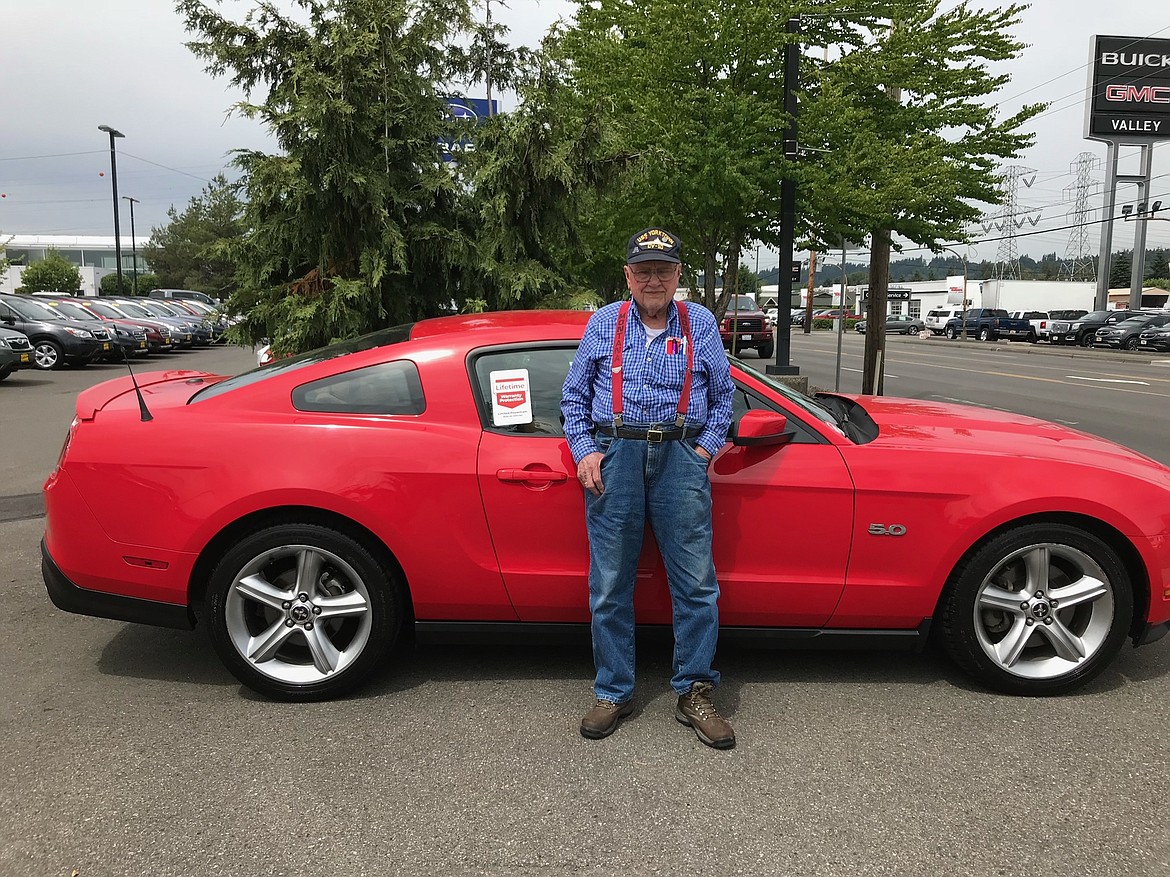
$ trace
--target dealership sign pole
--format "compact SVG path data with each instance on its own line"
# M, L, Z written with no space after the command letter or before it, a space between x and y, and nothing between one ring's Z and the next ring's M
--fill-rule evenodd
M1170 139L1170 40L1111 36L1094 36L1091 40L1090 74L1086 110L1085 138L1104 142L1108 145L1107 170L1095 309L1107 308L1117 183L1133 183L1139 187L1139 200L1149 197L1152 177L1152 148L1154 143ZM1140 223L1136 230L1131 279L1130 308L1140 307L1145 255L1145 223ZM1137 175L1118 174L1119 147L1123 144L1140 146L1140 169Z

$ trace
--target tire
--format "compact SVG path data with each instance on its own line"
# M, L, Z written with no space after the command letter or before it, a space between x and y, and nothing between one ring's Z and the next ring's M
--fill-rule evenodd
M1133 614L1133 589L1128 573L1115 551L1094 535L1068 524L1027 524L990 538L955 568L940 608L945 648L958 665L988 687L1009 694L1040 696L1063 694L1081 686L1101 672L1116 655L1127 637Z
M946 327L945 334L948 339L953 340L958 339L958 331L953 327Z
M1083 333L1077 340L1078 345L1082 347L1091 348L1093 345L1093 333Z
M14 368L10 368L6 369L0 369L0 381L7 379L15 370Z
M994 340L991 330L987 327L983 327L979 332L979 340L985 342L989 341Z
M270 526L247 535L226 553L212 572L206 598L206 617L212 642L222 661L242 684L265 696L286 701L313 701L337 697L363 682L383 660L397 639L404 613L402 591L368 549L344 533L318 525L301 523ZM272 645L263 649L265 637Z
M1124 349L1133 351L1138 349L1139 345L1139 339L1136 335L1123 341L1122 348Z
M757 354L760 359L766 359L771 358L774 354L774 342L772 342L757 348Z
M61 348L55 342L47 340L40 340L33 343L34 365L39 370L55 370L64 367L64 359Z
M1034 332L1029 332L1026 338L1027 343L1031 344L1035 344L1039 340L1037 334Z

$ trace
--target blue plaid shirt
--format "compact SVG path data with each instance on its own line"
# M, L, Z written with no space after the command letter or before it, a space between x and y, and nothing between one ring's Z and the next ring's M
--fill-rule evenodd
M631 302L622 358L623 422L628 425L674 427L687 361L684 351L667 355L667 338L682 338L677 306L670 304L666 330L649 343L635 302ZM611 362L620 302L600 308L590 319L563 386L561 407L567 440L575 462L599 450L593 436L594 424L613 425L612 381ZM731 419L734 385L730 376L730 368L714 315L701 305L687 303L694 357L694 372L685 425L704 428L695 441L713 456L723 447Z

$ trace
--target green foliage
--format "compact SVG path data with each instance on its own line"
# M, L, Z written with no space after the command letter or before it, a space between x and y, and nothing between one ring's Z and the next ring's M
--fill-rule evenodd
M213 74L225 75L250 98L236 109L263 124L277 140L278 154L239 149L235 157L246 199L243 221L249 233L229 248L238 269L231 306L245 316L234 333L241 341L272 337L276 353L304 349L388 325L448 312L470 298L483 298L468 190L441 160L440 140L457 140L472 133L446 113L445 97L459 83L481 79L490 53L492 81L502 88L513 85L514 58L498 43L502 30L476 25L467 0L297 0L295 17L265 2L237 23L199 0L179 0L178 9L198 39L188 45Z
M740 295L749 295L757 299L763 285L759 277L750 267L745 264L741 264L737 276L737 280L736 293Z
M49 249L44 259L30 264L24 268L20 278L22 286L16 291L22 293L31 293L43 291L53 291L67 293L76 293L81 291L81 276L77 267L65 259L54 249Z
M192 198L181 213L172 206L168 211L168 224L153 229L149 240L143 248L144 257L158 275L161 287L200 290L224 301L234 289L235 266L230 249L241 239L245 229L242 219L243 206L237 194L237 187L220 174L198 196ZM139 292L143 290L142 275L139 276Z
M147 296L151 290L164 286L159 281L158 275L144 273L137 276L137 296ZM99 294L103 296L114 296L118 294L117 287L117 273L111 273L103 276L99 282ZM134 296L135 280L133 273L123 271L123 296Z
M1133 267L1132 251L1126 250L1113 254L1109 277L1109 288L1130 288Z
M832 330L834 327L834 320L830 318L815 318L812 322L812 330ZM846 318L844 328L845 332L853 332L856 323L860 321L856 319Z

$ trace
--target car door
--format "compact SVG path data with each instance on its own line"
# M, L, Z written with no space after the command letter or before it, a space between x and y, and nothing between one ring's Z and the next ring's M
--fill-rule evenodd
M839 451L781 400L741 383L736 393L735 414L759 407L788 413L795 440L784 446L765 448L725 447L711 466L715 565L721 586L720 612L724 625L820 627L832 613L844 586L853 513L853 486ZM484 506L504 581L518 616L525 621L588 621L588 544L585 531L583 495L560 423L560 391L575 348L561 344L541 348L513 346L482 351L472 360L471 371L484 424L477 465ZM636 617L640 623L667 624L672 618L664 567L647 525L635 594ZM531 423L495 424L490 391L492 372L511 374L526 370L532 409Z
M478 476L489 527L502 575L515 611L522 621L557 622L587 622L590 617L588 607L588 544L585 527L583 494L561 425L560 412L561 390L577 345L562 343L532 347L512 345L479 351L472 359L470 370L484 427L478 454ZM648 531L637 571L636 602L640 619L660 623L669 621L669 602L651 588L661 561ZM492 403L492 374L523 375L531 405L531 419L526 422L497 422Z

